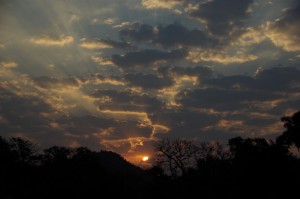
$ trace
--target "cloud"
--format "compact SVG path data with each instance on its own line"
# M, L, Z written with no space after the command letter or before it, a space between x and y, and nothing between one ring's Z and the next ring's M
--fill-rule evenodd
M113 46L102 40L98 39L92 39L82 38L81 41L80 46L84 48L93 49L100 49L113 48Z
M131 22L125 21L127 22L122 22L119 24L112 26L113 29L122 29L122 28L134 26L136 22Z
M164 27L159 25L158 30L157 38L155 39L155 43L158 43L164 46L173 46L175 45L192 46L211 47L216 45L217 41L211 38L204 32L196 29L190 30L180 25L176 24L171 24Z
M235 37L231 38L234 40L231 42L231 46L232 45L249 46L259 44L266 39L267 39L264 28L261 27L257 28L250 27L243 30L237 31L239 35L237 35L237 39L233 38Z
M260 71L256 74L255 79L255 88L258 89L277 91L279 90L283 92L288 91L295 91L300 88L300 80L299 78L300 74L300 70L296 68L292 67L274 67L272 68Z
M168 66L164 66L159 68L158 67L158 72L163 75L166 76L176 76L173 78L177 78L179 76L196 76L204 79L213 76L213 72L212 68L208 67L201 66L191 67L185 67L171 66L173 67Z
M117 18L108 18L104 20L104 24L108 24L109 25L114 24L117 20Z
M150 41L155 39L155 35L157 30L155 30L155 28L150 25L146 24L135 23L133 25L120 31L120 35L123 37L128 37L134 39L134 40L139 42L144 41Z
M96 63L99 65L114 65L114 64L111 60L111 59L103 57L99 55L97 56L91 56L91 59Z
M159 9L157 8L164 9L171 9L178 5L180 5L182 2L182 0L142 0L141 3L144 8L149 9Z
M218 88L225 89L247 89L253 88L253 87L255 80L255 79L249 76L239 75L231 75L229 76L223 76L223 77L207 79L205 82L207 85Z
M133 26L127 29L123 29L120 33L121 36L130 38L138 42L144 41L149 42L154 44L158 44L164 47L184 46L200 46L204 48L213 47L217 45L218 41L212 38L202 31L197 29L190 30L183 26L179 24L171 24L164 26L159 26L155 27L145 24L140 24L138 23Z
M118 152L125 153L129 151L134 150L137 144L142 145L144 141L151 140L151 135L153 134L154 128L152 125L143 124L139 121L129 120L116 120L112 118L106 118L98 116L86 115L87 116L78 117L74 116L70 117L63 117L58 120L58 123L65 126L65 131L70 133L64 133L65 137L77 142L81 144L81 145L88 142L90 146L92 141L93 148L100 148L108 150L113 150ZM126 146L124 149L124 144Z
M204 108L210 108L223 111L228 110L233 111L233 110L264 111L268 111L275 110L280 107L281 112L287 108L288 108L288 103L291 107L299 98L298 93L300 89L300 79L299 81L300 70L292 67L276 67L260 71L253 77L242 75L234 75L208 78L203 81L197 89L191 90L182 90L176 97L177 102L181 104L183 107Z
M33 44L45 46L61 46L61 47L71 43L75 40L74 39L72 36L67 36L63 35L57 36L41 35L41 36L32 37L29 41L33 43Z
M196 49L191 51L190 51L188 56L187 59L188 60L195 63L202 62L214 62L223 64L228 65L226 64L243 63L253 61L258 59L258 57L254 55L248 54L244 52L240 51L239 51L235 53L237 54L231 55L225 50L208 50Z
M300 18L300 3L299 3L294 7L290 8L286 10L283 17L278 19L277 20L273 22L269 22L266 27L266 33L270 40L278 47L280 47L287 52L300 51Z
M144 116L144 111L151 112L157 111L162 109L164 107L164 103L152 96L145 94L134 94L129 91L104 90L99 90L91 94L91 96L95 97L96 100L99 99L98 103L100 110L123 111L125 115L126 113L129 114L129 112L136 113L143 113L142 115Z
M80 46L84 48L93 49L101 49L116 48L120 48L122 49L127 48L131 48L131 47L130 43L126 42L119 42L108 39L93 39L83 38L79 41L81 41Z
M91 76L81 78L81 81L85 84L92 85L105 84L109 84L117 86L124 86L125 84L125 83L121 77L117 76L111 76L96 74L89 75Z
M55 89L62 88L64 89L73 87L74 88L79 88L80 86L79 80L78 80L75 78L69 77L71 78L62 78L60 79L52 77L45 76L42 76L38 77L33 77L32 80L33 80L35 84L44 89Z
M151 150L150 146L156 139L164 137L203 140L215 139L223 141L234 136L274 136L280 132L280 116L299 110L300 99L299 64L299 11L297 2L284 11L280 11L292 2L274 1L272 5L263 1L239 0L136 0L123 1L117 0L85 1L76 0L71 4L66 1L53 1L46 3L31 1L13 1L1 8L3 31L0 31L0 118L1 136L23 136L39 143L44 147L51 145L87 146L96 150L111 149L126 155ZM292 66L296 67L274 67L273 66ZM257 66L262 69L255 73Z
M280 98L282 95L274 93L270 93L263 91L250 90L232 89L222 89L208 88L206 89L197 89L189 91L183 91L177 96L179 100L178 100L184 107L207 108L213 108L217 110L236 110L248 107L251 102L259 101L260 102L274 100Z
M204 82L205 84L216 88L223 89L231 89L252 90L258 90L274 92L278 91L285 92L293 92L298 90L300 86L299 74L300 76L300 70L296 68L292 67L274 67L267 69L258 71L254 77L247 76L243 75L232 75L224 76L216 78L206 79Z
M150 49L146 49L148 50L144 50L133 52L129 52L123 55L113 55L112 58L112 62L117 65L121 67L128 68L138 66L145 66L153 64L158 61L167 61L171 62L177 60L182 59L187 55L187 51L183 49L172 50L166 52L158 50Z
M208 30L213 34L219 36L223 37L228 35L232 31L236 28L241 26L249 15L251 6L252 6L253 0L242 0L244 1L236 0L213 0L202 3L198 4L197 9L193 9L190 13L191 16L196 18L206 25Z
M70 23L74 23L79 21L81 18L80 16L73 14L69 16L69 19Z
M158 133L157 136L159 138L165 137L180 138L185 138L192 139L192 138L203 141L203 140L210 139L211 135L207 134L203 131L201 129L207 126L215 125L218 120L218 116L211 115L205 112L195 111L188 109L178 109L174 110L170 109L169 110L165 110L161 112L157 112L149 117L154 122L160 122L161 124L170 128L167 134L165 133ZM218 133L219 139L222 137L222 133ZM216 139L217 136L213 138Z
M106 150L106 145L100 145L105 140L123 140L123 143L131 143L131 139L142 139L142 144L144 140L150 140L156 128L147 117L147 113L143 112L132 112L132 114L140 114L140 117L128 117L127 111L123 111L126 115L126 120L115 119L122 111L110 111L112 114L108 111L98 112L105 114L93 115L88 114L80 116L71 112L62 112L55 108L45 97L45 93L40 93L40 95L31 92L31 95L23 95L20 93L17 95L0 86L1 97L0 95L0 120L1 136L17 136L21 135L29 139L37 141L45 147L56 144L68 146L76 142L78 146L87 144L94 149L101 147ZM146 109L147 105L154 107L154 102L151 97L143 96L138 97L130 96L135 106L140 106L144 104ZM118 149L117 143L112 142L110 146L114 145L115 149ZM52 79L51 84L57 81ZM45 89L50 86L44 86ZM128 150L133 149L130 146ZM129 102L124 101L124 104Z
M28 96L17 95L12 92L0 87L1 93L0 108L1 110L0 117L5 120L4 124L0 122L1 134L3 136L17 136L21 135L24 137L29 138L33 140L37 140L43 144L48 145L52 140L52 142L59 137L58 144L62 143L60 142L62 135L56 134L60 131L52 128L50 124L55 122L55 118L57 115L54 109L47 103L37 96L27 95ZM50 135L52 136L45 136L45 134Z
M153 74L145 74L140 73L136 74L126 74L124 78L127 81L133 86L141 87L144 89L159 89L173 85L173 80L169 78L155 75Z
M6 69L10 69L15 68L18 66L18 63L14 61L4 61L0 62L0 70L2 68Z

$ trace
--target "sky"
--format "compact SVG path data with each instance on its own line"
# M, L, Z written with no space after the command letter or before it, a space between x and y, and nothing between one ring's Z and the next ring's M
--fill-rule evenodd
M0 136L6 137L19 136L37 143L41 149L55 145L73 147L86 146L94 150L109 150L119 153L132 162L139 161L144 155L153 155L153 144L161 138L184 139L199 141L219 141L225 143L228 139L236 136L274 138L284 131L280 118L300 110L300 3L296 0L84 0L0 0Z

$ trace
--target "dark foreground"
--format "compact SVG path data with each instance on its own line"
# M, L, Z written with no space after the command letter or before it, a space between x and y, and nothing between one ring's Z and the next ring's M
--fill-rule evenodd
M3 153L5 146L1 145L0 192L0 198L94 198L93 196L103 197L106 195L119 198L202 198L215 197L230 198L254 198L258 197L269 198L291 198L298 195L300 172L300 160L283 151L260 140L250 140L242 140L241 149L237 149L232 158L223 160L212 157L208 157L199 161L199 166L193 169L189 169L184 175L174 178L164 175L160 167L155 167L146 171L130 164L117 154L110 152L92 152L85 148L77 148L70 154L66 148L53 147L45 154L35 156L28 156L27 151L18 151L20 154L10 155Z
M177 175L171 175L167 167L163 167L162 161L148 170L144 170L129 163L116 153L104 151L95 152L83 147L73 149L55 146L47 149L41 153L37 153L33 143L20 138L5 139L0 136L0 197L9 199L20 198L40 199L65 198L75 199L80 198L186 198L268 198L272 199L281 198L299 198L300 160L289 152L290 145L299 146L299 111L298 116L285 118L291 121L283 120L287 129L276 141L268 141L262 138L233 138L228 141L228 149L225 156L219 156L226 153L212 152L204 153L207 148L202 148L196 159L196 163L191 169L187 166ZM179 171L181 167L173 167Z

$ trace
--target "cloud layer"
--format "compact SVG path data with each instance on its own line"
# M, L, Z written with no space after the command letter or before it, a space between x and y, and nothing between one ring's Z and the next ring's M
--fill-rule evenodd
M189 0L145 0L61 1L41 2L37 0L24 1L1 1L0 6L1 19L0 47L0 136L21 136L37 142L43 147L51 145L86 146L96 149L106 149L115 151L129 157L138 157L142 154L151 154L153 142L163 137L224 141L233 136L253 136L273 138L283 131L279 118L300 109L300 48L299 5L298 1L226 0L197 1Z

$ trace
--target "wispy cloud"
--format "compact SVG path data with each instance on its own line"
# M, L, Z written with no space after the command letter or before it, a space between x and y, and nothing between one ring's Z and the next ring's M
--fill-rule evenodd
M179 5L183 2L180 0L142 0L141 2L142 6L146 8L147 9L155 9L159 8L164 9L171 9L178 5Z
M257 59L258 59L258 57L254 55L243 53L245 52L236 52L236 54L232 55L227 55L229 54L225 51L221 51L207 50L206 51L199 49L197 51L197 49L190 52L189 51L189 55L187 58L189 61L197 63L202 62L213 62L225 64L225 65L237 63L243 63L253 61Z
M18 63L14 61L4 61L0 62L0 68L8 69L15 68L18 66Z
M40 35L42 36L40 36L32 37L29 41L34 44L38 45L47 46L58 46L62 47L73 42L74 40L75 39L71 36L59 35L61 36Z

